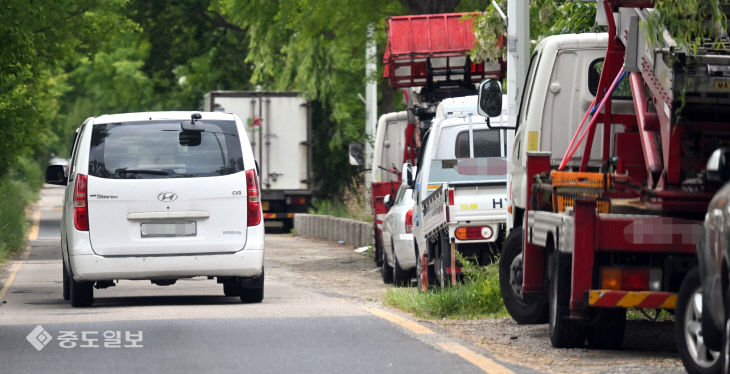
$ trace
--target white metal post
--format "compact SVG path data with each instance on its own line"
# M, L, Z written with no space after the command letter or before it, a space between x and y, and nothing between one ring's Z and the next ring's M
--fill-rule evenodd
M508 0L508 8L507 15L508 19L507 26L508 48L507 55L507 90L509 113L510 125L515 127L518 108L522 93L522 89L527 72L530 58L529 9L529 1L521 0Z
M365 128L366 132L365 151L365 163L364 167L369 170L372 166L373 143L376 131L377 119L377 82L376 78L377 70L376 59L377 50L374 35L374 24L370 24L367 31L366 54L366 64L365 68L366 80L366 90L365 94L366 108ZM369 188L372 181L370 171L365 174L365 180L366 188Z

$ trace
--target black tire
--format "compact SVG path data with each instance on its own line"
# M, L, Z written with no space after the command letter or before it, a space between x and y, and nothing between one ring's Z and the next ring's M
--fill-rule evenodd
M407 287L411 285L411 271L406 271L401 268L393 247L393 259L394 263L393 270L393 282L395 286L402 287Z
M588 327L586 331L588 346L595 349L619 349L622 344L625 330L626 314L626 309L622 308L601 308L596 311L596 317Z
M685 277L680 287L677 299L674 330L677 349L687 372L691 374L719 374L722 370L722 360L719 352L711 350L705 345L702 332L702 298L701 287L698 269L694 267Z
M69 277L70 299L72 307L90 307L93 303L93 286L94 282L86 281L75 281L71 273Z
M294 226L293 219L287 219L282 222L282 232L285 234L290 234Z
M383 252L383 258L381 266L381 275L384 283L387 284L392 284L393 282L393 269L388 263L387 259L387 255Z
M725 302L725 323L723 336L722 343L722 355L721 359L722 363L722 368L721 372L724 374L730 374L730 308L730 288L727 292Z
M260 277L257 281L256 287L248 287L239 289L240 294L239 296L242 303L260 303L264 298L264 273L263 270Z
M384 252L382 244L382 240L380 235L377 229L374 229L374 246L373 244L374 252L374 259L377 266L382 266L384 258Z
M569 306L571 287L571 257L555 251L549 256L548 267L550 271L549 284L549 332L552 345L557 348L568 348L583 347L585 339L585 326L582 320L572 319L571 320ZM550 250L549 246L546 250Z
M416 269L417 287L419 291L424 290L424 282L426 288L436 283L433 272L433 268L428 265L426 260L426 267L425 267L418 249L417 245L415 245L416 265ZM425 268L426 273L424 277L423 272Z
M241 292L239 291L241 290L240 286L238 286L234 280L227 280L223 282L223 287L224 295L229 297L240 296Z
M63 299L67 301L70 300L70 281L67 269L65 263L62 258L62 261L62 293Z
M499 273L500 291L506 308L514 320L519 324L534 324L547 322L547 304L538 300L527 302L523 300L522 295L515 289L521 289L522 283L522 274L521 259L519 262L519 270L512 271L512 266L517 257L522 255L522 227L514 227L507 238L500 258L499 267Z

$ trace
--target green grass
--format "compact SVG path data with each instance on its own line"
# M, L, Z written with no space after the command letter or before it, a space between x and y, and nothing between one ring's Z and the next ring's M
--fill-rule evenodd
M41 166L34 162L24 158L19 158L15 168L7 172L0 181L0 196L4 197L0 207L0 264L5 262L8 256L18 251L23 246L27 224L25 213L25 207L37 199L38 192L42 186L43 180Z
M412 288L394 288L388 290L384 300L385 305L391 306L412 313L421 318L432 318L469 319L487 317L507 317L508 315L503 303L499 287L498 266L496 262L483 268L472 264L467 261L468 265L464 265L465 281L455 286L442 289L432 288L425 292Z

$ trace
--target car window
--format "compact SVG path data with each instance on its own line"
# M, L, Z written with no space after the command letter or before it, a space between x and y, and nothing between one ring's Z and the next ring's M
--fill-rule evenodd
M531 58L527 76L525 82L531 82L525 85L525 89L523 90L522 95L520 107L520 111L518 114L517 123L518 128L521 121L524 121L529 111L529 99L535 80L533 77L538 66L541 55L539 51L533 54Z
M499 130L485 130L473 130L474 138L473 146L474 150L474 157L501 157L500 140L500 134ZM456 158L469 158L470 154L469 137L469 130L465 130L458 133L455 144L455 154Z
M93 125L89 163L89 175L111 179L152 179L221 176L243 171L244 167L238 132L234 121L209 121L201 122L206 130L199 132L183 131L179 121L147 121L141 122L110 123Z

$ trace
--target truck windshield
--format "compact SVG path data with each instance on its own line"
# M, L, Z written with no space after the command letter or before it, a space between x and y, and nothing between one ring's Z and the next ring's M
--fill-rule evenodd
M505 158L491 157L481 157L477 158L463 159L432 160L429 176L429 184L434 183L447 182L451 183L456 182L501 182L506 181L507 165Z
M218 176L232 174L244 170L239 136L234 121L205 121L205 131L199 133L183 132L179 121L165 121L153 121L98 124L93 126L89 162L89 175L109 179L152 179Z

